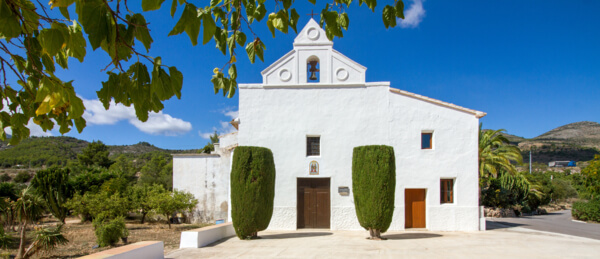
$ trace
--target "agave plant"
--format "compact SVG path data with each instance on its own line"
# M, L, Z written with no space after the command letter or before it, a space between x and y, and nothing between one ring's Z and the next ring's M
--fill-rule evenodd
M40 251L45 251L43 252L51 251L59 245L65 244L70 241L62 235L62 230L63 224L60 224L55 227L43 228L37 229L35 233L35 237L33 241L27 249L26 249L22 258L28 258Z

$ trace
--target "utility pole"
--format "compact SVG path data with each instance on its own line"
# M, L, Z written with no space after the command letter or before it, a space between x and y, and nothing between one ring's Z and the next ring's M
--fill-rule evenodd
M529 157L529 172L531 175L532 171L532 153L530 148Z

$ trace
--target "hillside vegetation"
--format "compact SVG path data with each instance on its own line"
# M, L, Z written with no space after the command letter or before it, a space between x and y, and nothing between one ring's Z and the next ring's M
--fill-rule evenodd
M47 167L56 165L61 166L65 166L69 161L73 161L77 159L77 154L80 154L84 148L88 146L89 142L71 137L58 136L60 137L32 137L24 140L19 144L15 146L9 146L4 142L0 142L0 168L11 168L15 169L22 168L30 168ZM196 150L171 150L159 148L146 142L141 142L133 145L122 145L108 146L109 154L110 159L116 159L119 155L123 154L130 159L134 159L152 153L161 153L168 154L188 152L196 152Z
M596 122L584 121L569 124L553 129L537 137L530 139L525 138L508 134L502 134L508 138L511 144L518 145L521 150L525 161L528 161L530 150L532 154L533 162L546 164L551 161L588 161L593 159L595 154L600 154L600 124Z

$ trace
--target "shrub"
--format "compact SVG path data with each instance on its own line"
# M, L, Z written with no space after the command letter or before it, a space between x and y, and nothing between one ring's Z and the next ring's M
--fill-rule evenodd
M6 233L3 227L0 227L0 248L5 249L9 247L10 245L14 243L12 236Z
M24 183L28 182L31 178L32 177L29 173L25 172L20 172L15 176L14 181L14 182L19 183Z
M580 201L573 203L572 212L572 216L579 220L600 222L600 199L596 199L589 202Z
M267 228L272 217L275 188L275 167L273 157L271 150L261 147L240 146L235 149L233 160L231 175L231 192L232 220L237 236L241 239L248 239L257 236L257 232Z
M101 218L97 218L93 223L95 230L95 234L97 238L98 246L102 247L116 244L120 238L128 237L129 233L126 227L125 222L123 217L119 217L112 220L107 221Z
M374 145L372 146L365 146L355 147L353 152L352 169L352 182L356 212L360 225L364 228L369 231L372 239L381 239L380 233L387 231L391 223L393 214L395 194L396 176L395 157L393 147L381 145Z
M3 182L9 182L12 178L6 173L2 174L0 177L0 181Z

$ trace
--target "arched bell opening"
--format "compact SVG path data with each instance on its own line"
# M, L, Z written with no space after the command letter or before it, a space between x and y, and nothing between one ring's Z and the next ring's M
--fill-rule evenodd
M315 56L312 56L307 59L307 82L310 83L319 83L320 81L320 65L319 58Z

